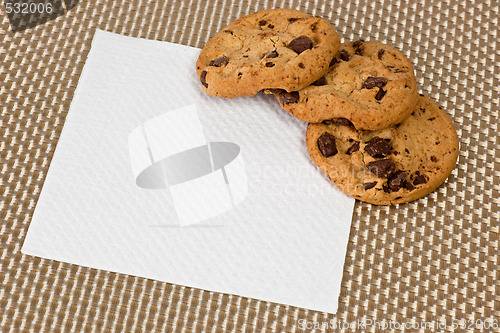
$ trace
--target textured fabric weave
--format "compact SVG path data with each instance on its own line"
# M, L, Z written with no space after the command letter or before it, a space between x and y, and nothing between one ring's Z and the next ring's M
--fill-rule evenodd
M67 14L37 27L13 34L2 8L0 19L0 175L0 331L93 331L302 332L298 320L325 322L335 318L345 321L369 319L404 322L446 320L450 332L452 320L491 320L500 318L499 249L500 157L498 128L499 116L500 39L498 35L499 3L495 1L319 1L224 1L215 2L82 1ZM420 91L437 101L452 117L458 131L461 147L457 166L444 186L423 199L395 207L380 207L358 202L355 208L345 266L339 309L337 316L234 296L215 293L22 255L20 249L86 58L95 28L132 36L202 47L212 35L232 20L254 11L279 6L298 9L328 19L345 40L376 40L394 45L403 51L414 64ZM365 331L378 331L372 327Z

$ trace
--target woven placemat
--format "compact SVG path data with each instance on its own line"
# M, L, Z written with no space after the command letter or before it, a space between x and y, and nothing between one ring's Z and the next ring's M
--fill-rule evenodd
M371 320L375 322L448 322L445 329L411 327L405 331L453 331L453 321L462 320L469 327L460 331L476 331L500 318L499 265L500 140L498 135L500 70L499 5L497 1L348 1L283 1L147 2L129 1L81 2L67 14L42 25L16 33L11 32L6 15L2 12L0 22L0 136L1 187L0 201L0 331L128 331L267 332L338 331L331 325L314 330L314 324ZM227 22L254 11L274 7L294 8L327 18L346 40L371 39L391 44L403 50L413 62L421 91L436 100L452 116L462 143L457 167L444 185L424 199L396 207L380 207L358 202L355 208L346 259L338 314L333 315L186 287L22 255L20 250L53 153L67 113L96 28L132 36L173 42L200 47ZM369 325L365 331L389 331Z

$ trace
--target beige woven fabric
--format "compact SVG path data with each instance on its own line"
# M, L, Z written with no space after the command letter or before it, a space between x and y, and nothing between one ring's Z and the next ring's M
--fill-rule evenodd
M299 332L299 319L321 322L335 318L345 321L369 319L401 322L447 320L450 332L453 319L486 320L500 319L500 270L498 266L500 182L500 140L498 135L500 70L499 5L497 1L350 1L292 1L284 5L282 1L148 2L130 1L83 1L67 14L43 25L14 34L3 11L0 20L0 136L0 219L0 331L94 331ZM180 43L200 47L227 22L250 12L279 6L295 8L329 19L346 40L362 38L383 41L402 49L414 63L421 91L438 101L452 117L462 141L458 164L446 184L424 199L397 207L380 207L357 202L354 214L338 312L336 316L234 296L215 293L22 255L20 251L38 197L96 28L132 36ZM370 326L366 331L381 331Z

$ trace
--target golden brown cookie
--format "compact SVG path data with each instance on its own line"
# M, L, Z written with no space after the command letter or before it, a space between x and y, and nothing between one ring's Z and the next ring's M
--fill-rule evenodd
M326 20L303 13L299 11L287 9L274 9L257 12L241 18L231 23L211 39L202 50L196 64L197 73L204 91L210 95L229 98L241 96L252 96L264 89L280 89L291 91L302 89L318 79L327 71L329 64L340 47L340 40L336 31Z
M458 156L459 142L454 125L444 110L427 97L419 97L417 105L411 115L401 123L385 129L374 131L358 131L345 119L315 124L309 124L306 135L306 143L310 156L314 162L341 191L359 200L380 205L397 204L412 201L425 196L443 183L454 168Z
M311 85L296 92L275 94L282 107L291 114L300 120L312 123L316 123L333 118L345 118L351 121L357 129L374 130L381 129L399 123L409 116L416 104L418 97L414 72L411 62L399 51L393 47L381 43L370 41L359 41L342 44L341 49L331 63L330 68L326 74Z

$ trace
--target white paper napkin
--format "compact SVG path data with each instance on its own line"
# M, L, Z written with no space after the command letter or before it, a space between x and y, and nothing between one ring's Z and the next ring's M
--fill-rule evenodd
M90 267L145 277L208 290L239 295L332 313L336 311L354 201L337 190L310 161L304 141L306 124L296 120L281 109L272 96L261 95L249 98L224 99L207 96L201 89L194 69L199 49L170 43L132 38L97 30L67 118L22 249L23 253Z

